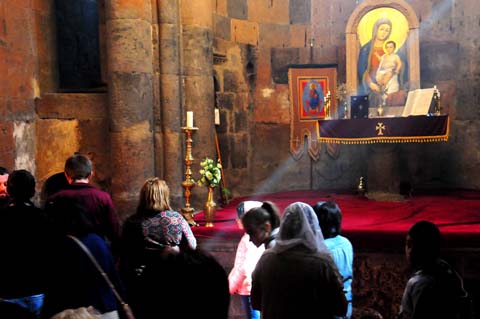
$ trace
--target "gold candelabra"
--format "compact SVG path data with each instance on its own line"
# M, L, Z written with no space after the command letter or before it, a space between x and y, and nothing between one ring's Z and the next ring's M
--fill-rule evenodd
M185 207L181 209L181 213L184 217L190 226L196 226L198 225L193 218L194 214L194 209L190 205L191 188L193 188L196 184L192 177L192 173L191 166L194 160L192 153L192 136L194 132L199 129L196 127L181 127L186 137L186 153L184 162L185 164L185 179L182 183L182 186L185 190L184 194L185 198Z
M330 109L331 103L331 95L329 90L328 92L324 99L325 103L324 102L325 115L325 119L330 119L331 117L331 107Z

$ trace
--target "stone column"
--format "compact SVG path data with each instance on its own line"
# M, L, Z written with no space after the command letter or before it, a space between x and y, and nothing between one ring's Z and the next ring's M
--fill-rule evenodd
M212 50L213 38L212 4L210 0L183 1L179 0L157 1L159 9L160 67L160 79L161 103L159 115L161 119L156 126L156 150L158 163L163 161L163 175L171 190L172 207L179 209L184 206L182 182L184 179L185 137L181 128L186 125L186 111L194 111L194 125L200 129L193 134L193 156L195 160L192 166L193 178L198 179L199 162L205 157L215 158L214 123L213 54ZM202 188L196 187L192 189L192 206L197 210L201 209L202 201L196 201L199 192L207 191Z
M151 19L151 1L123 0L106 0L106 30L108 62L108 83L112 179L112 197L121 217L124 218L133 213L137 204L139 191L146 178L153 176L154 172L153 139L153 130L152 126L153 112L152 78L153 74L152 61L152 32Z
M199 162L206 157L216 159L214 116L214 99L213 68L213 21L212 17L213 7L213 0L198 0L194 1L182 1L181 11L182 37L183 75L182 83L184 87L184 111L194 111L194 123L199 129L194 137L193 154L196 161L192 168L194 173L193 177L198 179ZM206 187L197 187L193 193L192 200L195 208L200 209L206 198Z
M184 134L180 127L185 126L183 104L181 80L182 68L180 54L180 38L181 30L179 1L175 0L165 1L161 0L157 0L159 11L159 31L160 47L159 51L160 65L160 89L161 93L160 104L160 110L156 113L155 130L155 149L157 165L157 172L161 172L163 177L169 186L171 195L171 206L177 210L183 207L183 190L181 183L184 178Z

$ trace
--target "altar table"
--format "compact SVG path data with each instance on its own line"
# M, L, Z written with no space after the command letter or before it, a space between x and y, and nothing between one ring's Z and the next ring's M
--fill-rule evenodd
M319 120L317 123L317 134L319 142L327 143L346 144L398 143L433 142L447 141L449 134L449 115L434 115L432 116L387 117L348 119Z

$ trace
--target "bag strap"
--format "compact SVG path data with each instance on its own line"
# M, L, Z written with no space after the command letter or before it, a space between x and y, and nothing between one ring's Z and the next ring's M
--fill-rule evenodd
M117 299L122 306L126 304L116 289L106 273L104 271L96 259L92 254L88 248L77 238L76 237L71 235L66 235L70 238L82 249L92 262L100 273L111 289Z

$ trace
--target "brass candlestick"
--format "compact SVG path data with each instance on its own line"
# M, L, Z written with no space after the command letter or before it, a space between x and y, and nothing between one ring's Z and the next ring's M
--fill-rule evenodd
M328 92L324 99L325 103L324 102L325 115L325 119L330 119L331 117L331 107L330 109L331 103L331 98L330 91L328 91Z
M363 195L367 192L366 191L364 177L360 177L358 186L357 188L358 194Z
M343 102L344 108L344 112L343 117L344 119L348 119L348 105L347 101L345 101Z
M380 93L381 95L381 102L378 106L377 111L377 115L378 117L382 117L384 113L384 108L386 105L387 97L388 97L386 89L381 89Z
M190 226L197 226L198 224L193 220L194 212L194 208L190 207L190 202L191 190L196 184L192 178L192 174L191 165L193 163L194 159L192 155L192 136L194 132L199 129L196 127L182 127L186 137L186 153L184 162L185 164L185 179L182 183L182 186L185 190L184 197L185 195L185 207L181 209L181 213L184 217Z

